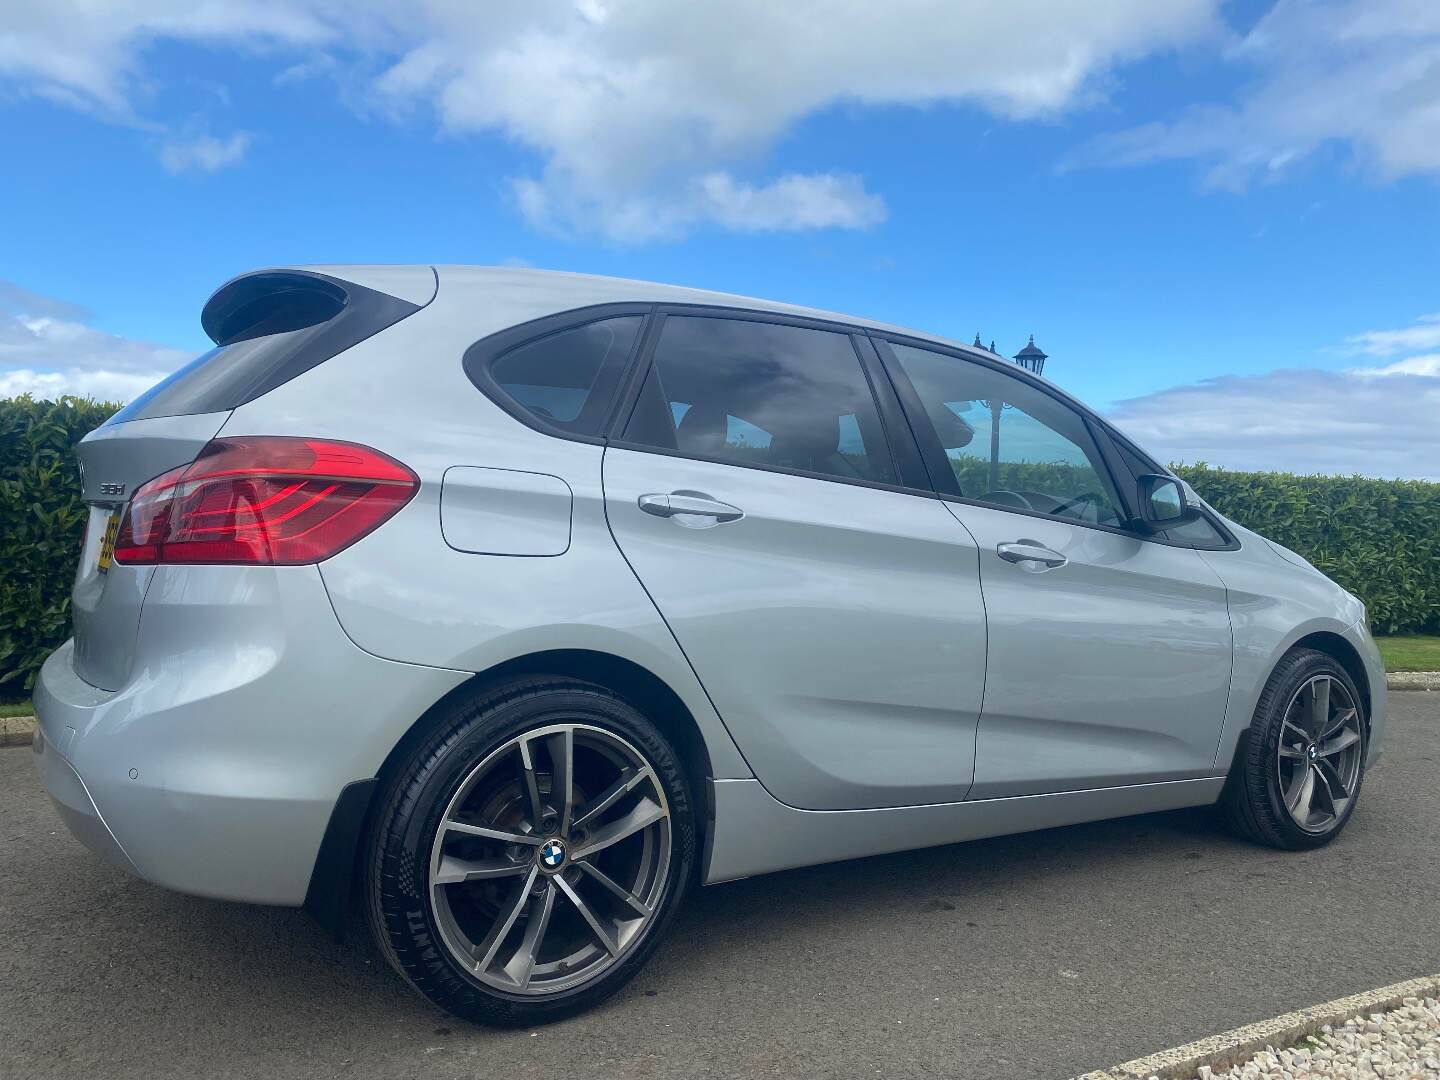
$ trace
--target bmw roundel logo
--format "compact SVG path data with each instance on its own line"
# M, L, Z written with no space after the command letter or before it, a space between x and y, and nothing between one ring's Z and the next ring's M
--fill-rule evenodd
M550 839L539 850L539 859L542 866L547 869L552 870L559 868L564 861L566 856L564 844L559 839Z

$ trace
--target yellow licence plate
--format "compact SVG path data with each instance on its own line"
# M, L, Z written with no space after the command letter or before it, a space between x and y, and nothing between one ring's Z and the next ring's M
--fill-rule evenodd
M108 571L113 561L113 553L120 524L120 513L116 511L111 513L107 521L100 549L97 568L99 572L104 573Z

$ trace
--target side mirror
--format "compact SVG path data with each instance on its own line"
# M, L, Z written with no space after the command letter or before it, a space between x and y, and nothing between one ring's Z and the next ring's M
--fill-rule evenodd
M1157 532L1184 525L1199 519L1200 511L1188 503L1182 486L1175 478L1160 474L1146 474L1138 478L1138 489L1140 518L1135 524L1144 531Z

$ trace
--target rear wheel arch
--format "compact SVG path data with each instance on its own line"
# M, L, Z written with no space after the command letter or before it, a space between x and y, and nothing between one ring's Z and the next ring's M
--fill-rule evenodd
M613 654L589 650L566 649L537 652L516 657L470 677L432 705L400 736L374 777L348 786L338 801L318 854L303 908L338 940L344 938L355 883L359 880L363 844L377 800L373 798L405 760L457 697L469 696L519 676L544 675L582 679L606 687L638 708L670 741L680 757L695 801L697 838L701 857L695 863L701 870L708 865L709 845L713 832L713 802L709 779L714 775L709 754L699 726L688 707L669 685L641 665Z
M360 853L358 893L379 949L399 974L434 1003L467 1019L505 1026L548 1022L587 1008L621 989L646 963L698 876L696 806L681 756L671 740L630 700L588 678L510 670L495 680L472 681L465 696L448 696L405 758L379 779ZM577 822L569 816L573 805L586 809Z
M707 788L707 780L714 775L707 746L698 723L679 695L663 680L643 666L612 653L580 649L545 650L516 657L478 673L452 689L416 720L396 743L376 774L384 781L405 758L413 745L425 737L434 721L452 700L522 675L545 675L579 678L606 687L638 708L670 741L683 760L692 789L700 799ZM708 833L702 814L702 832Z

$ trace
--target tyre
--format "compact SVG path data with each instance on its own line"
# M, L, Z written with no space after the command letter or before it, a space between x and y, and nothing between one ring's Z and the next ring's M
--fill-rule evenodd
M447 705L429 735L402 761L385 783L368 829L364 882L369 920L380 948L396 971L438 1006L469 1020L497 1026L535 1025L564 1018L594 1006L626 985L652 954L694 878L697 841L692 797L679 757L664 736L642 713L606 687L571 678L529 675Z
M1314 650L1296 648L1281 658L1262 691L1244 747L1238 755L1221 798L1221 811L1233 830L1247 839L1278 848L1296 850L1320 847L1336 837L1353 814L1363 780L1368 728L1361 697L1348 673L1332 657Z

